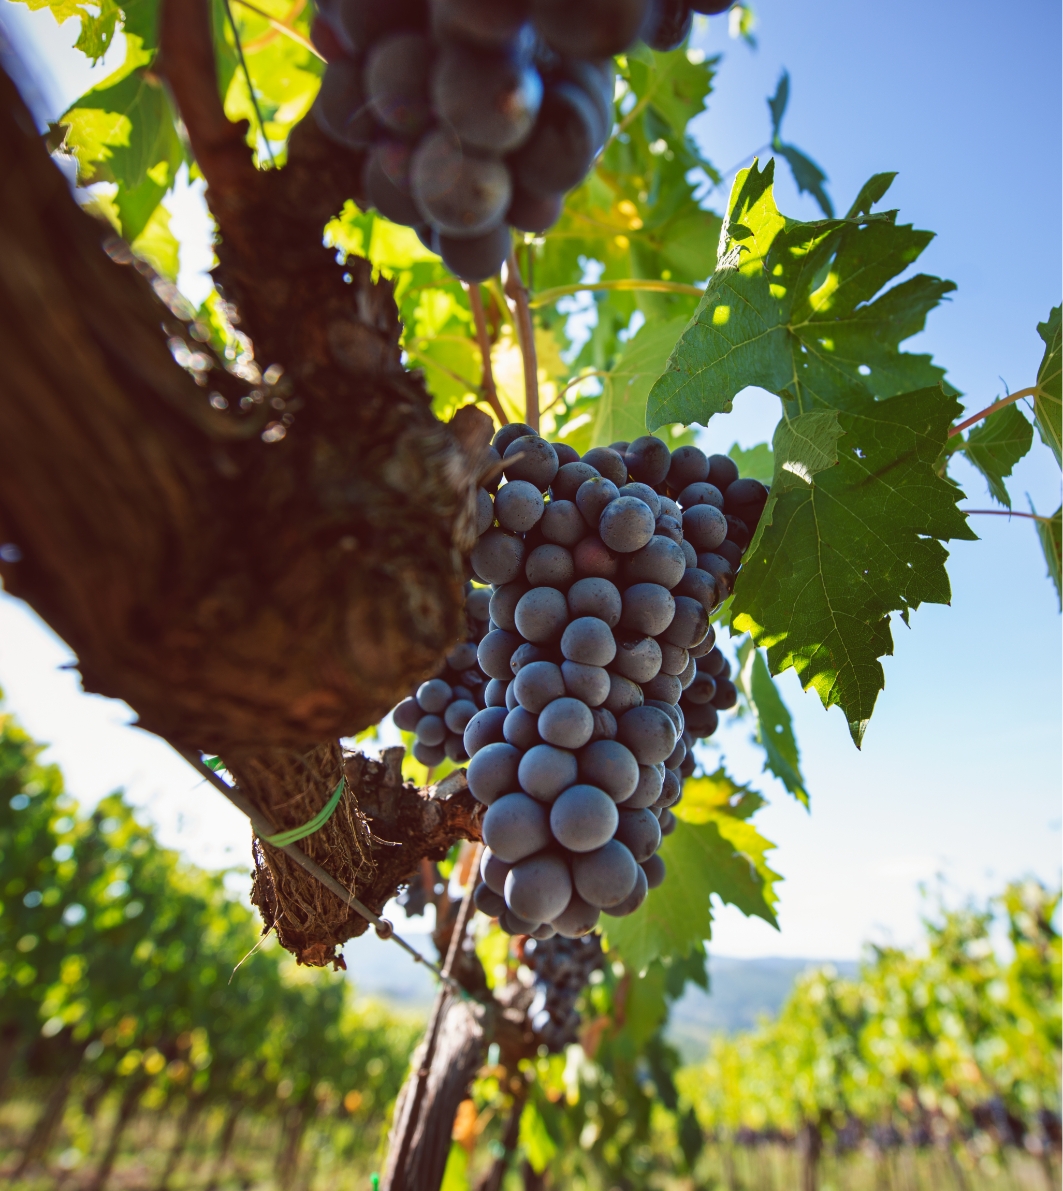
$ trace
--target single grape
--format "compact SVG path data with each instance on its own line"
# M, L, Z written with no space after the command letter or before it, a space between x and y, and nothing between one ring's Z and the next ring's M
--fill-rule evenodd
M511 676L510 658L520 642L516 634L502 629L495 629L487 634L479 644L477 654L478 663L484 673L493 678L507 679Z
M374 134L374 123L365 101L364 84L361 69L347 58L327 64L312 110L317 123L323 132L332 140L350 149L366 149L371 145Z
M506 450L510 444L518 438L528 435L534 435L535 431L525 423L508 423L497 431L492 441L493 448L499 453L500 457L504 456Z
M661 701L673 704L677 703L682 693L682 686L678 677L660 672L642 685L647 700Z
M363 188L368 202L382 215L393 222L414 227L422 222L421 214L414 201L410 187L410 171L411 147L400 141L389 140L374 145L367 156L363 170Z
M572 939L579 938L590 933L597 924L600 916L600 910L584 901L578 894L573 893L566 909L551 921L558 935Z
M572 551L576 575L582 577L596 577L612 579L618 575L620 568L619 556L607 548L596 535L582 538Z
M499 858L512 864L542 849L549 843L550 837L547 814L541 803L523 793L508 793L492 802L484 816L482 824L483 840Z
M507 684L505 695L505 706L507 710L511 710L519 705L516 695L514 684L512 681Z
M660 497L655 490L647 485L637 481L631 481L619 489L620 495L634 497L643 501L650 509L655 519L660 515L661 511Z
M599 740L610 740L615 738L617 727L616 717L610 711L603 707L592 708L592 714L594 725L591 738L592 743Z
M663 775L665 771L663 765L639 765L639 775L638 782L634 791L624 803L624 809L637 809L649 807L656 803L660 796L663 786Z
M679 677L681 686L684 691L690 686L697 673L696 668L696 659L688 652L688 664Z
M464 641L455 646L446 656L447 665L453 670L460 673L476 666L477 662L477 643L472 641Z
M520 861L510 870L505 883L505 902L514 913L529 921L545 922L555 918L565 910L573 893L570 871L564 859L555 853L543 852Z
M729 673L729 667L726 657L718 647L714 647L703 659L699 659L697 670L707 673L715 678L719 676L727 677Z
M559 468L551 485L552 500L563 501L575 503L575 498L580 486L589 479L597 478L600 473L583 459L562 464Z
M700 504L709 504L722 511L723 507L723 495L715 486L707 482L703 481L690 484L680 492L677 498L678 505L683 509L690 508Z
M655 488L664 482L671 465L671 453L662 441L651 435L643 435L631 442L625 453L630 478Z
M622 564L624 579L628 584L653 583L667 589L674 588L682 579L686 570L686 559L681 546L666 537L655 535L640 549L624 557Z
M544 514L545 504L541 493L535 486L525 481L512 480L499 488L494 504L494 512L499 524L502 528L515 533L525 533L538 523Z
M638 866L628 848L617 840L611 839L598 849L575 856L572 863L573 880L577 893L589 904L605 908L617 905L634 889L637 880Z
M658 700L647 697L645 705L655 707L669 717L675 727L677 734L682 735L685 726L681 709L676 706L665 701Z
M560 667L550 661L537 661L521 668L513 683L513 691L517 703L527 711L537 715L550 703L565 694L565 685Z
M510 231L503 222L496 227L476 236L457 236L440 233L434 233L432 249L440 255L445 265L455 276L468 283L484 282L498 274L512 247Z
M661 829L662 836L666 836L672 834L675 830L677 823L676 817L670 809L666 809L662 811L659 822Z
M652 49L662 52L675 50L685 42L691 31L693 16L689 0L654 0L652 14L643 30L643 39Z
M563 55L579 59L605 59L624 51L636 41L646 19L649 6L648 0L533 0L533 18L537 28L551 47Z
M594 105L598 119L596 141L599 148L605 144L613 128L614 114L614 100L616 81L616 68L611 58L595 61L569 58L551 66L553 76L578 84L586 93ZM618 484L625 482L619 479Z
M520 188L535 194L562 194L580 184L587 173L601 145L602 124L599 111L593 99L579 85L564 81L553 81L545 90L535 126L525 144L512 156L511 164Z
M560 666L567 693L580 700L592 709L600 706L608 696L610 688L610 676L605 668L565 660Z
M435 678L421 684L416 693L417 702L424 712L437 714L442 712L453 697L453 691L449 684L441 679Z
M561 545L548 542L534 548L527 557L524 574L533 587L545 587L565 591L574 578L574 564L571 552Z
M411 164L411 190L422 216L443 234L460 238L480 236L499 226L509 203L511 188L510 175L504 164L495 159L475 156L461 145L452 132L437 130L425 136L414 152Z
M518 777L520 788L533 798L543 802L552 802L562 791L575 783L578 771L576 758L571 752L545 744L534 746L523 755L518 766Z
M693 547L689 542L683 541L680 544L685 556L687 568L697 567L697 554Z
M480 882L473 893L473 902L476 909L488 917L497 918L506 907L505 898L492 890L486 883Z
M480 486L477 490L476 521L476 530L478 538L491 527L495 520L494 503L490 494ZM486 619L486 615L477 618Z
M492 495L497 489L501 475L501 455L493 446L489 446L484 452L482 459L478 483Z
M686 649L701 642L707 634L709 624L707 611L699 601L689 596L679 595L674 597L675 614L668 626L660 635L662 639L682 649Z
M740 553L744 552L748 546L751 539L751 533L745 522L736 516L725 514L728 527L726 542L733 543Z
M485 847L481 855L480 870L481 879L493 893L504 897L505 881L512 865L499 859L489 847Z
M707 738L714 734L718 726L718 710L710 704L687 703L683 708L688 728L697 738Z
M482 582L497 585L506 584L517 578L522 573L525 550L523 539L493 527L479 537L471 552L470 561L474 572Z
M584 747L578 755L579 774L582 780L605 791L617 803L622 803L634 793L639 781L639 765L629 749L614 740L599 740Z
M382 38L374 44L366 58L365 81L368 101L374 115L385 127L408 138L416 138L428 125L432 117L427 81L432 55L432 43L423 33L399 32Z
M519 917L507 908L502 913L499 918L499 926L507 933L514 936L529 936L539 929L542 924L533 923Z
M495 50L484 50L454 41L443 45L431 77L431 93L436 111L443 122L456 133L464 145L499 154L507 153L523 143L531 132L543 100L543 84L539 75L517 45Z
M623 917L634 913L641 905L648 893L648 879L642 867L638 867L635 886L629 895L621 902L615 906L606 908L603 913L615 917Z
M431 746L442 745L446 737L446 726L444 720L439 715L431 714L426 714L419 720L415 730L415 734L419 743Z
M466 727L463 736L465 747L470 757L474 757L484 746L503 741L503 724L507 714L504 708L491 707L478 711Z
M684 538L699 552L699 561L702 552L712 551L724 541L727 531L727 524L722 511L710 504L699 504L687 508L683 514L683 528Z
M666 874L666 866L660 855L656 853L643 863L641 867L646 876L649 889L658 888L664 881Z
M673 450L666 479L669 489L674 493L679 492L691 484L706 481L709 471L709 462L705 454L698 447L691 445L684 445Z
M655 536L665 537L680 547L683 539L681 518L663 514L656 519L655 528Z
M446 708L444 719L446 726L452 733L463 734L470 721L479 712L476 703L470 700L455 700Z
M676 601L667 588L658 583L648 582L639 582L631 585L623 594L620 624L623 628L651 636L664 635L673 621L677 605Z
M529 932L532 939L543 941L554 937L557 933L555 929L551 923L543 923Z
M689 664L689 655L686 649L670 644L663 635L658 641L662 653L661 672L665 674L678 676L683 673Z
M521 597L516 606L514 617L518 632L527 640L536 643L558 640L569 620L567 604L563 592L551 587L533 587Z
M631 553L643 547L653 538L655 531L655 518L653 512L642 500L635 497L619 495L604 506L597 524L599 536L608 548L621 553Z
M618 814L614 801L602 790L591 785L579 784L566 789L554 802L550 811L550 829L555 839L571 852L584 853L597 849L611 839L617 828Z
M733 541L726 539L716 547L715 553L719 555L723 560L727 562L733 572L737 572L742 562L742 557L743 553Z
M719 601L717 596L716 579L708 572L696 567L686 569L678 583L672 589L673 596L686 596L697 600L708 613L712 611Z
M575 750L580 748L590 740L593 728L593 718L590 708L580 700L567 695L553 701L544 708L538 719L538 732L544 741L560 748Z
M462 735L448 731L443 747L448 759L456 764L469 760L468 755L465 749Z
M397 705L392 713L393 722L401 731L413 732L424 713L423 709L414 697L408 697Z
M503 454L503 461L506 477L510 480L524 480L536 486L540 492L545 492L558 472L559 468L556 452L550 443L536 434L530 434L512 441Z
M716 693L712 701L713 706L719 710L726 710L735 706L737 702L737 690L735 684L728 678L716 680Z
M548 651L541 647L527 642L518 646L510 659L510 668L514 676L526 666L538 661L549 661Z
M499 740L481 747L472 757L465 778L469 783L469 789L477 801L488 806L504 794L510 794L518 790L517 767L520 760L520 749ZM505 714L501 719L505 729L506 718Z
M546 507L540 526L541 531L547 542L570 548L575 546L587 533L587 528L574 502L555 498Z
M681 511L675 500L666 495L659 494L659 498L661 510L660 516L666 515L676 519L681 522Z
M618 740L631 750L641 765L650 765L665 761L674 748L677 735L674 724L663 712L656 708L645 706L631 709L618 719Z
M706 478L722 492L726 492L727 488L739 478L738 466L729 456L714 454L708 458L709 472Z
M693 775L695 771L697 763L692 752L688 750L687 756L677 772L681 781Z
M412 750L414 758L422 764L431 769L440 764L446 758L445 749L440 745L429 745L421 741L416 741Z
M561 637L561 652L567 660L593 666L607 666L616 656L616 643L611 630L606 622L596 617L582 616L571 621L565 629Z
M687 756L687 746L681 738L677 743L676 750L682 749L682 757L673 767L666 764L662 787L662 792L655 805L662 808L673 805L679 800L682 792L682 785L680 779L677 775L677 770Z
M513 632L517 632L514 614L517 604L522 596L531 588L523 577L495 588L489 597L489 618L500 628Z
M652 637L645 637L632 633L621 632L615 635L616 655L611 666L612 672L635 683L643 684L649 681L659 673L662 657L660 646ZM607 698L606 706L610 706Z
M618 489L629 481L626 464L622 456L618 451L605 447L596 447L587 452L582 458L583 462L596 469L598 473L614 484Z
M755 531L768 498L768 491L765 486L755 479L738 479L728 486L724 493L724 511L729 514L742 520L750 531Z
M643 704L644 698L641 688L636 682L616 673L610 673L610 691L603 706L615 716L620 716L627 711Z
M622 611L622 601L620 592L615 584L606 579L595 577L588 577L577 580L568 590L567 599L569 610L573 618L592 617L602 621L610 628L616 627L620 622Z
M567 464L580 461L580 455L571 445L563 443L551 442L559 461L559 468Z
M615 484L599 475L586 480L577 490L575 501L582 516L590 527L596 529L605 508L619 497L619 490Z
M724 598L729 595L734 585L734 569L728 560L713 551L704 551L698 554L698 568L707 572L712 575L716 584L718 598ZM722 549L727 543L721 543L716 549Z
M488 46L504 46L514 41L521 32L528 15L527 0L431 0L432 30L442 40L456 39Z
M526 750L542 742L537 727L538 717L520 707L508 712L503 725L503 734L508 743L522 750Z
M490 707L506 707L506 694L510 683L504 680L496 679L490 679L484 692L485 706Z

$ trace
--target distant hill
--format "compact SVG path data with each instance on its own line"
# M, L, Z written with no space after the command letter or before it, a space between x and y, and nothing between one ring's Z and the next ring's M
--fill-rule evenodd
M834 961L793 958L768 958L746 959L709 955L710 989L708 993L691 985L673 1010L667 1031L668 1037L687 1061L695 1061L705 1054L711 1035L718 1033L731 1033L754 1027L761 1016L774 1016L783 1005L797 976L808 969L830 963L844 976L855 975L859 966L853 961Z
M742 959L710 954L710 993L691 985L673 1010L667 1035L688 1062L702 1058L713 1033L731 1033L753 1027L762 1015L775 1015L784 1003L796 977L807 969L830 962L845 976L856 974L856 962L785 958ZM436 990L433 976L393 944L380 940L372 931L349 944L345 952L350 977L360 994L383 1001L396 1010L412 1012L427 1012ZM407 931L404 938L432 959L435 951L428 936Z

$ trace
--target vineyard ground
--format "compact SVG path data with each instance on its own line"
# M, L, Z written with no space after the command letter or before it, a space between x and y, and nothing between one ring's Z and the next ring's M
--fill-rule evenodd
M219 1107L201 1118L191 1132L181 1162L167 1184L168 1191L364 1191L376 1166L369 1137L360 1139L361 1153L341 1156L327 1143L319 1145L311 1127L302 1145L301 1160L293 1178L283 1185L277 1178L278 1157L285 1141L275 1118L242 1117L227 1160L218 1166L216 1141L224 1125L224 1111ZM1048 1169L1036 1156L1009 1149L1003 1157L967 1155L961 1167L942 1150L903 1147L883 1153L870 1147L843 1154L823 1153L819 1191L1044 1191L1059 1185L1057 1162ZM648 1182L645 1191L791 1191L801 1185L801 1156L794 1148L772 1143L730 1147L709 1143L699 1160L696 1180L661 1175ZM44 1164L24 1178L7 1182L12 1191L88 1191L118 1105L108 1100L91 1123L75 1106L69 1109ZM128 1129L107 1188L111 1191L153 1191L158 1187L178 1126L177 1114L143 1111ZM15 1167L19 1140L26 1135L39 1110L39 1101L17 1098L0 1108L0 1178ZM501 1191L520 1191L524 1184L514 1168Z

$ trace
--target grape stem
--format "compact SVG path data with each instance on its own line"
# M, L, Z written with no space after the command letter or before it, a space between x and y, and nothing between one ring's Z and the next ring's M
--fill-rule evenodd
M1053 518L1031 513L1026 513L1009 509L1003 510L968 509L960 509L961 512L967 515L992 515L1010 517L1020 517L1048 524L1052 522Z
M499 400L494 380L491 359L491 344L488 334L482 295L479 284L463 283L468 296L475 326L477 340L482 360L482 379L481 390L499 421L500 426L508 425L508 419Z
M948 433L949 438L956 436L968 427L981 420L986 418L996 411L1025 397L1036 397L1039 391L1038 385L1026 388L997 401L950 429Z
M586 282L572 285L552 287L541 291L530 301L530 305L535 308L549 304L563 297L587 291L642 291L672 293L700 297L705 293L702 287L660 279L623 278L619 279L595 282Z
M515 315L515 321L522 358L525 384L525 422L538 434L540 426L537 363L534 336L534 331L529 294L523 282L515 247L510 253L507 263L505 283L505 291Z
M309 39L305 37L289 25L271 15L261 8L247 0L235 0L235 2L267 21L270 26L277 32L289 38L296 43L322 61L327 61Z
M540 413L544 414L554 407L558 402L562 401L566 393L586 380L597 377L604 378L610 376L608 372L600 370L591 370L582 373L565 384L559 391L555 397Z

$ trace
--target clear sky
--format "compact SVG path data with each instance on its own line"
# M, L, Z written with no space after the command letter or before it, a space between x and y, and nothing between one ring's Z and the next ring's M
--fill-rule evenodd
M1057 605L1030 522L978 516L979 542L955 544L949 565L954 595L951 607L927 606L913 614L911 630L895 621L896 654L885 662L887 682L860 753L852 747L841 712L826 713L789 673L779 681L794 716L813 807L809 815L763 774L745 724L731 724L719 736L734 775L757 783L773 802L758 817L763 831L778 844L773 864L783 875L779 933L726 909L718 920L714 947L723 954L854 958L865 939L911 942L918 936L919 884L943 875L951 898L988 895L1008 879L1031 873L1059 881L1061 808L1061 644ZM708 156L722 169L737 164L769 138L767 104L783 66L791 73L791 102L782 133L825 168L836 207L843 211L872 172L900 171L889 198L904 220L939 233L918 267L957 282L959 289L909 346L934 353L973 410L1032 382L1042 349L1034 327L1060 299L1060 7L1049 0L1017 0L1011 5L902 0L884 6L861 0L761 0L756 52L728 39L725 20L712 21L696 43L725 55L710 106L695 130ZM87 804L120 785L158 822L163 838L203 864L246 863L247 826L164 745L127 724L128 708L80 693L67 650L15 600L0 599L0 680L10 705L64 767L71 790ZM77 34L75 21L56 32L51 16L0 0L0 16L16 41L37 53L43 94L56 114L85 87L89 73L69 48ZM769 439L777 414L776 399L752 390L738 399L734 413L714 420L704 440L714 450ZM1060 472L1046 450L1038 446L1018 469L1011 491L1049 513L1060 503ZM191 288L209 258L201 210L191 193L174 204L175 224L186 239L182 283ZM784 166L776 193L785 213L815 218L815 203L798 195ZM984 481L961 464L955 471L973 508L991 507Z

